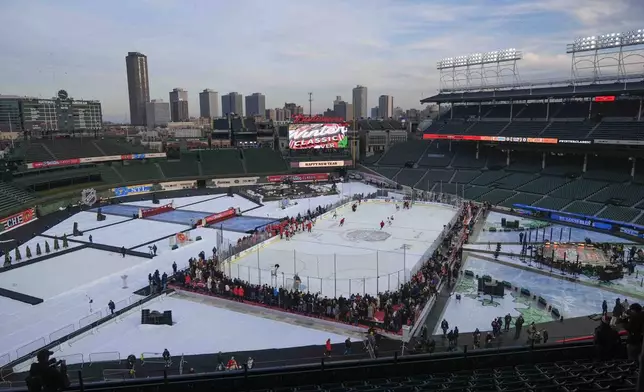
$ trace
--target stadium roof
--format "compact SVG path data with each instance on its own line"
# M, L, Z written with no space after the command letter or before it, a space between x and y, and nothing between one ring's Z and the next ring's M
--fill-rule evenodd
M446 103L468 101L497 101L560 98L587 97L613 95L629 95L644 96L644 81L637 81L637 82L579 85L573 85L554 87L520 87L516 88L479 91L442 92L434 96L422 99L420 103Z

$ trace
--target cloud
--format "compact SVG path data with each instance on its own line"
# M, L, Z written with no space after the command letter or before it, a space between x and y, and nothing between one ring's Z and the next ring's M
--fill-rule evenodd
M252 0L225 2L201 0L116 0L109 2L84 2L80 0L62 0L55 2L16 2L3 4L0 16L0 35L12 38L2 40L3 65L0 80L4 93L50 96L63 87L73 96L102 100L107 118L128 118L128 100L124 58L129 50L148 54L152 98L167 99L169 90L178 86L189 89L191 114L198 115L198 92L205 88L212 88L222 93L237 91L243 94L259 91L266 95L268 107L282 106L285 101L306 104L309 90L314 93L314 110L320 112L330 106L338 94L350 101L351 90L357 83L369 87L369 106L376 106L379 94L394 95L394 104L405 108L418 107L420 97L435 93L439 86L439 75L435 67L440 58L513 47L523 50L524 57L519 66L522 78L568 75L570 60L565 54L565 45L577 36L600 33L607 28L621 30L638 27L637 15L644 15L644 6L637 0L472 0L448 1L402 0L310 0L301 2Z

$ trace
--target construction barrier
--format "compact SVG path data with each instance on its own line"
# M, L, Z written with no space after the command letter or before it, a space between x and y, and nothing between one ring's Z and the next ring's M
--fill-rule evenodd
M220 222L224 221L240 214L240 210L232 207L227 210L207 216L196 223L196 226L206 226L214 224Z
M173 203L172 203L159 207L151 208L139 209L139 218L144 218L157 215L174 210L174 207Z

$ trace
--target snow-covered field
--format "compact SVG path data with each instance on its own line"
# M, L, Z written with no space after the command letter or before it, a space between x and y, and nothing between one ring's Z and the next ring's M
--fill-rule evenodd
M69 236L73 234L73 226L75 222L78 223L78 228L80 231L84 231L101 227L131 219L131 217L124 217L111 215L107 215L107 219L103 221L96 221L97 214L94 212L84 211L78 213L56 225L50 229L44 232L44 234L62 237L63 233Z
M285 348L312 345L322 345L329 337L332 343L342 343L347 337L285 323L219 308L205 304L167 296L143 305L144 309L163 311L172 310L174 326L142 325L140 308L135 309L117 322L112 322L98 329L96 333L87 335L69 345L63 345L62 351L56 353L57 357L68 357L72 360L83 354L85 361L89 360L90 354L108 356L100 360L114 360L119 353L121 361L132 353L138 358L142 352L160 353L167 348L171 354L177 356L213 353Z
M141 219L137 219L117 225L95 230L83 236L88 238L88 234L93 236L93 242L120 247L124 246L128 248L145 243L158 238L178 233L187 228L183 225Z

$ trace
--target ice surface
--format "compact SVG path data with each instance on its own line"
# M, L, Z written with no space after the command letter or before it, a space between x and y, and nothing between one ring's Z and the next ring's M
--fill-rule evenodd
M84 231L120 222L130 219L132 217L123 217L111 215L106 215L106 220L102 221L97 221L97 216L96 212L83 211L76 214L71 217L66 219L52 228L43 233L45 234L55 236L61 236L66 233L69 236L73 234L73 228L74 222L78 222L78 228L80 231Z
M324 344L328 337L332 343L342 343L347 337L236 312L169 296L146 304L144 308L162 311L171 310L175 324L171 326L142 325L140 311L133 311L119 322L100 328L97 333L89 335L69 345L63 345L62 352L56 353L57 357L69 355L73 358L77 354L83 354L86 362L91 353L119 352L122 360L132 353L138 358L142 352L161 353L166 347L172 356L213 353L273 349ZM207 330L207 338L203 338Z
M124 246L127 248L137 246L152 240L180 232L187 228L183 225L141 219L137 219L114 226L95 230L87 234L92 234L93 242L120 247Z
M218 197L224 196L224 194L214 193L214 194L194 196L173 198L167 198L159 199L159 204L155 204L150 200L144 200L124 203L122 204L143 207L157 207L168 204L174 201L175 203L175 208L180 208L186 205L200 202Z
M228 209L232 207L239 208L243 212L259 206L256 203L238 195L234 194L233 197L226 196L212 200L204 201L184 207L176 207L181 210L215 213L220 212Z
M276 284L282 284L297 273L308 290L328 296L361 292L373 293L397 288L399 283L405 279L405 270L412 270L443 229L456 213L454 209L437 205L416 205L413 209L396 211L394 203L376 201L361 204L354 214L349 206L341 207L335 220L331 216L318 220L311 233L299 233L290 241L276 239L269 245L237 261L237 265L230 266L231 275L257 283L267 283L271 281L270 270L275 264L279 264L281 274ZM380 230L379 223L393 214L394 222ZM342 217L347 217L344 226L339 228L339 222ZM337 276L334 280L334 268ZM381 235L386 238L378 239Z
M519 220L521 226L527 227L531 227L547 225L545 229L545 238L550 240L550 231L552 226L552 235L554 241L559 241L561 229L564 233L560 236L564 242L568 242L569 234L569 230L572 230L570 237L571 242L584 242L585 238L589 238L594 242L608 242L631 243L633 242L622 238L599 232L554 224L548 222L531 219L495 212L490 212L484 224L486 231L481 231L474 242L519 242L519 232L514 231L508 232L496 231L498 232L490 232L486 230L490 227L496 227L497 229L501 227L501 219L505 218L512 221ZM539 229L538 237L538 241L542 243L543 229Z
M91 284L96 280L118 272L143 262L148 259L133 257L123 257L117 254L89 248L85 248L59 257L55 257L35 264L11 270L0 274L0 287L47 300L58 295L80 287L85 284ZM72 272L73 276L67 276L60 271Z

